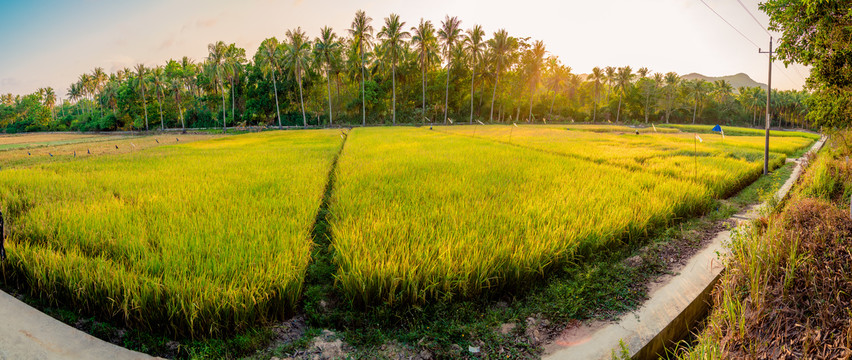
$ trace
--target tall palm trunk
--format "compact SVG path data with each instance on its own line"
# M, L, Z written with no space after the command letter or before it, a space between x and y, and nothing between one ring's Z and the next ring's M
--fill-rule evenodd
M275 77L275 72L273 69L272 74L273 78L274 92L276 104L276 112L278 120L279 129L283 129L280 116L280 111L278 98L277 89L277 85Z
M231 85L230 90L232 97L232 116L234 116L235 117L234 121L236 121L235 113L235 103L234 84L234 80L232 76L230 79L230 81Z
M499 62L498 64L497 72L496 74L494 87L492 92L492 96L490 113L489 122L492 122L493 120L494 105L496 97L496 90L499 83L500 66Z
M296 69L297 73L297 82L298 80L300 99L301 109L303 117L303 127L307 127L306 117L305 112L302 87L302 79L300 75L301 75L300 67L297 63Z
M598 97L599 97L598 92L598 85L596 82L595 87L595 99L593 103L593 123L596 122L596 113Z
M620 111L622 103L623 94L620 94L619 99L619 103L617 111L617 115L616 122L617 124L620 120Z
M225 99L224 84L220 75L219 81L221 86L222 96L222 102L223 122L223 133L225 133L227 128L226 121Z
M697 108L698 102L698 98L696 94L696 96L694 106L694 111L693 115L692 124L695 124L696 120Z
M426 115L426 89L427 83L426 74L426 70L425 65L422 70L422 112L423 122L425 125Z
M145 91L144 84L142 88L143 100L143 108L144 112L145 122L146 131L149 130L148 120L147 111L147 104Z
M445 94L444 123L445 126L447 124L448 114L448 94L449 78L450 74L451 62L448 62L447 68Z
M161 130L164 130L164 120L163 115L162 104L164 96L162 89L161 87L160 89L160 93L158 97L159 109L160 116L161 120Z
M393 102L392 112L393 111L392 117L393 125L396 125L396 93L395 78L396 60L394 59L392 66L392 84Z
M332 102L331 98L330 75L330 71L327 70L327 88L328 94L329 114L329 125L332 125L333 121L332 114Z
M533 100L535 93L535 89L534 87L530 97L529 108L528 122L531 121L533 121L532 112L532 108Z
M650 102L650 92L646 95L645 114L645 122L647 125L648 121L649 115L648 111Z
M472 72L471 83L470 104L470 113L469 124L472 124L473 113L473 109L474 97L473 99L474 91L474 81L476 73L476 64L475 62L473 68Z
M359 37L359 47L361 54L361 65L360 63L361 71L361 81L362 103L362 126L366 126L365 100L365 88L364 81L365 83L364 65L363 44L361 39Z
M182 131L185 134L186 130L183 111L182 111L180 95L180 89L177 89L177 91L175 91L176 100L179 112L179 116L181 121Z

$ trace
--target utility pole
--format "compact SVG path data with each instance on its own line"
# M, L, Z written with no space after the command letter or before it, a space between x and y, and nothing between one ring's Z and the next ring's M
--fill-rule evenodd
M768 70L767 96L766 107L765 141L763 174L766 175L768 174L768 159L769 145L770 123L770 113L771 91L772 65L772 38L770 35L769 48L769 52L763 52L759 47L759 53L763 53L768 54L769 63Z

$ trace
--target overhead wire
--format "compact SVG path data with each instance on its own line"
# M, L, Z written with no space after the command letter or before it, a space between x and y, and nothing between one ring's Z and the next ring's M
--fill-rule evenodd
M741 0L737 0L737 1L741 6L751 17L758 25L768 36L772 36L768 31L752 13L744 4Z
M752 40L736 27L726 19L714 9L704 0L698 0L703 4L712 12L730 27L740 35L746 40L752 44L757 48L760 49L760 46ZM772 35L765 29L751 12L744 5L741 0L737 0L745 11L749 14L756 23L770 36ZM778 67L776 63L772 63L775 67L777 72L781 73L783 75L789 80L794 83L797 82L788 75ZM804 77L799 74L804 80ZM795 69L795 67L794 70L799 71Z
M733 25L730 22L717 12L708 4L703 0L698 0L702 3L710 10L715 14L729 26L739 34L745 39L751 43L756 47L759 48L759 46Z

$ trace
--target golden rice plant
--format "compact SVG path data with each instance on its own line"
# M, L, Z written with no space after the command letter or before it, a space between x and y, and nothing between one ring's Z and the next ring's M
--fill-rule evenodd
M300 294L312 244L310 231L323 195L331 163L342 141L337 130L260 133L175 145L109 157L95 157L82 161L43 164L24 169L4 170L0 182L0 197L8 225L8 261L4 271L8 280L23 283L34 295L81 310L126 321L131 326L195 337L230 332L262 320L279 319L293 308Z

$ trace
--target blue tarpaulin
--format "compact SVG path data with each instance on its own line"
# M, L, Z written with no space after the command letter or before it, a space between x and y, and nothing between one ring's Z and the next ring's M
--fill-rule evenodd
M711 129L713 130L711 131L717 132L721 132L722 130L720 126L721 125L717 125Z

